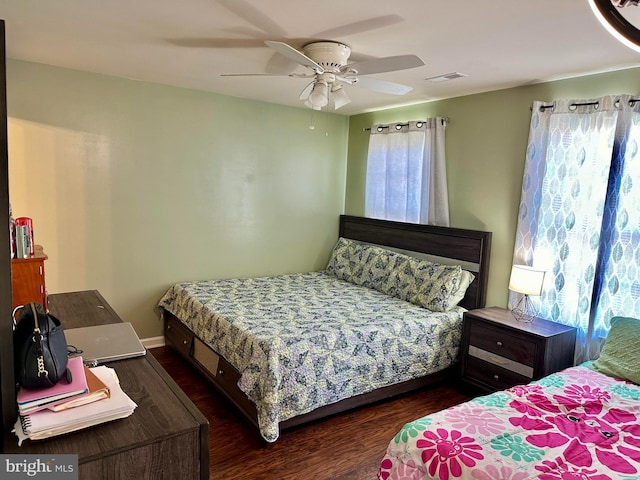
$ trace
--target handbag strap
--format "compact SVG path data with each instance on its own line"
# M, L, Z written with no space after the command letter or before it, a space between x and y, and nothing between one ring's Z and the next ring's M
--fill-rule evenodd
M34 320L34 332L41 334L39 327L39 324L37 315L37 311L34 303L30 303L29 305L31 309Z
M13 309L12 315L13 325L13 329L15 332L17 325L16 314L24 309L24 305L19 305Z
M43 376L48 378L49 372L44 368L43 345L43 337L39 327L38 317L34 302L32 303L30 305L34 320L34 327L32 339L33 343L37 343L36 348L37 355L38 376L43 378Z

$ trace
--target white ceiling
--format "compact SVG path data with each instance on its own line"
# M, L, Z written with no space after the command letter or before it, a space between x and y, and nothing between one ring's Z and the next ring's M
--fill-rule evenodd
M403 96L388 95L350 86L346 89L353 102L337 111L348 115L373 110L594 73L640 66L640 54L617 42L598 23L585 0L470 0L448 1L426 0L115 0L0 0L0 17L6 21L7 57L45 64L295 106L303 106L298 96L309 80L280 76L250 77L221 77L222 73L261 73L274 68L275 59L284 60L263 44L264 40L284 41L299 49L311 39L338 40L352 47L352 60L407 54L417 54L427 65L408 70L371 76L375 78L410 85L414 90ZM453 72L462 72L469 76L439 84L424 79Z

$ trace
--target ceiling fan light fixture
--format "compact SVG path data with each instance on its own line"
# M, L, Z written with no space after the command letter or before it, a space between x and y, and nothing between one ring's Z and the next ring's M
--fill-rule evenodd
M324 81L320 80L315 83L309 95L308 100L314 109L320 109L328 104L328 99L329 91L328 84Z
M334 107L336 110L347 104L351 102L351 101L341 84L334 84L331 91L331 96L334 103Z
M304 103L306 107L310 108L313 110L320 111L321 109L321 107L312 105L307 99Z

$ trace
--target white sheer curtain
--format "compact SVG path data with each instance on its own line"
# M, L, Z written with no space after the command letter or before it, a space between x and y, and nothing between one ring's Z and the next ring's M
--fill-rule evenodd
M439 116L425 120L385 125L376 125L371 128L367 166L365 204L365 217L444 226L449 226L449 214L445 158L445 135L446 119Z

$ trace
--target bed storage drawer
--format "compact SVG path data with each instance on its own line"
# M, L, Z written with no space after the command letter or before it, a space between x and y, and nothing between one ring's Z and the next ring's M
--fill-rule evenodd
M234 367L198 338L194 336L193 351L192 356L200 366L202 370L210 379L228 398L233 403L249 415L253 422L257 425L257 418L255 405L249 401L245 394L240 390L237 384L241 376L239 372Z
M240 378L240 373L223 358L216 353L203 342L195 337L194 344L193 357L214 377L216 382L226 389L238 389L237 384Z
M221 357L200 340L198 338L194 338L193 358L197 360L211 375L217 378L219 373L218 369L219 367L224 368L224 366L220 364Z
M183 324L171 316L168 316L165 321L165 342L187 358L191 353L193 340L194 336Z
M173 348L184 357L198 370L209 379L214 386L230 401L238 407L252 424L257 427L257 415L255 406L239 388L237 384L241 375L232 365L210 347L199 339L183 323L170 313L164 312L165 326L165 340L167 345Z

